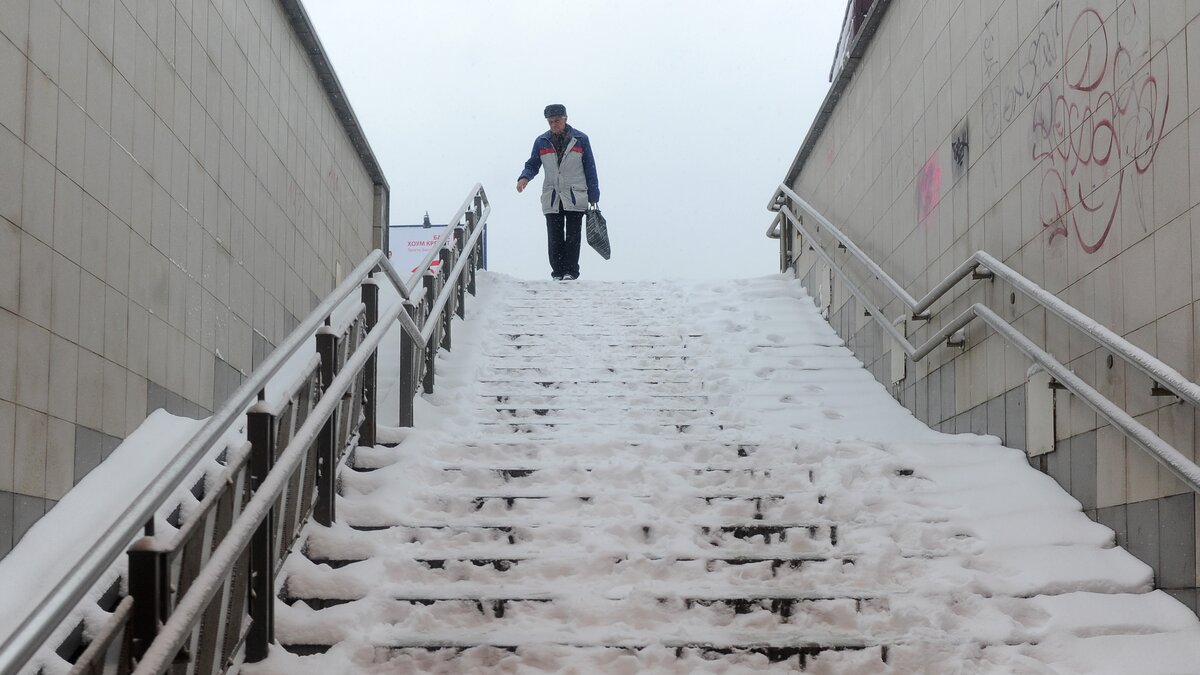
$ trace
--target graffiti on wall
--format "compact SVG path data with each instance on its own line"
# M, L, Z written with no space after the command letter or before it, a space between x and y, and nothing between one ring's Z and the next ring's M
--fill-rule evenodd
M966 174L969 165L969 126L966 119L954 130L951 141L952 175L955 182Z
M1065 42L1067 53L1076 54L1063 70L1062 87L1046 87L1034 104L1032 130L1032 157L1042 175L1040 206L1041 221L1051 243L1060 238L1076 241L1085 253L1095 253L1104 245L1117 219L1123 199L1136 201L1135 213L1144 214L1142 181L1134 179L1150 169L1163 134L1168 104L1166 69L1156 69L1153 74L1148 67L1150 47L1145 17L1139 15L1133 3L1125 3L1117 20L1119 33L1093 9L1085 9L1073 20Z
M1062 27L1060 3L1056 1L1047 8L1030 38L1018 51L1010 65L1004 66L1007 55L998 54L997 40L992 22L985 27L981 42L984 79L991 83L982 94L982 120L985 146L991 143L1028 103L1046 87L1061 66Z
M926 161L918 175L916 187L918 221L923 223L934 213L941 194L941 180L942 170L937 161L936 153Z

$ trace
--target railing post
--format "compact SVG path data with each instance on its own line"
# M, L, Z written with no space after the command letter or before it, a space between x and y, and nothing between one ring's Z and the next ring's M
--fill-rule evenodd
M412 427L414 423L414 399L416 395L418 384L418 370L416 340L405 331L401 331L400 356L401 373L400 380L401 394L399 404L399 427ZM417 308L413 303L405 301L404 309L417 325Z
M322 525L331 526L335 519L335 510L337 458L336 438L340 406L336 406L317 437L318 446L317 459L317 495L312 518ZM325 332L317 332L317 348L321 361L321 389L324 394L337 374L337 358L339 337ZM327 327L329 322L328 317L326 321Z
M786 271L791 266L793 257L792 246L792 231L790 223L786 217L780 214L779 218L781 257L781 273ZM784 208L791 209L790 205L786 203L780 208Z
M451 324L454 312L454 307L444 306L440 317L442 332L440 346L447 351L451 351ZM457 257L452 249L448 247L443 247L440 252L440 261L439 272L442 282L441 287L443 288L456 262ZM455 225L456 234L459 228Z
M436 330L425 346L424 355L424 364L422 381L423 389L426 394L432 394L434 389L436 352L439 342ZM427 323L432 320L438 320L438 317L429 317L428 311L438 294L438 277L428 270L424 276L425 296L423 302L425 309L424 323Z
M366 362L363 372L363 413L364 419L360 427L360 445L371 448L376 444L377 430L377 407L376 402L377 380L377 358L378 350L375 350ZM374 270L361 287L362 300L366 307L364 330L368 334L378 323L378 286L374 282Z
M479 256L477 266L487 270L487 259L486 255L487 243L487 236L486 225L484 225L484 231L480 236L477 242L476 248ZM475 198L475 211L478 218L482 218L483 210L483 194L477 194ZM470 290L474 295L474 287Z
M459 317L465 319L465 303L466 279L470 274L468 270L470 266L469 261L468 264L464 269L463 274L455 281L456 291L456 312ZM466 234L471 228L457 227L455 231L456 260L462 257L466 239ZM474 222L474 213L468 212L468 220L469 226Z
M275 533L276 511L273 507L258 526L250 543L249 577L249 612L251 623L246 639L246 662L253 663L265 659L268 655L270 645L274 640L274 611ZM257 491L273 466L277 434L276 417L270 413L253 411L247 414L247 438L251 445L249 468L251 492Z
M145 536L133 544L128 551L128 567L129 593L134 601L128 624L129 655L135 662L143 656L158 634L160 628L169 615L170 596L168 562L166 551L161 550L154 534L153 521L146 524Z

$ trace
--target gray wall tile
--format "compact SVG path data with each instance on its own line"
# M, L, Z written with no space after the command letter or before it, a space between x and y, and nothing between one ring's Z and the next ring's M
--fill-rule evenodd
M956 414L955 405L955 367L953 362L945 365L940 369L942 373L941 380L941 398L943 409L943 419L948 419Z
M978 405L970 411L970 427L969 431L973 433L982 435L987 433L987 411L985 405Z
M13 546L17 544L29 529L34 524L46 513L46 500L42 498L16 494L13 499Z
M941 380L943 369L934 370L927 378L928 386L928 413L930 421L935 424L945 420L941 397Z
M1081 502L1083 509L1095 509L1097 504L1097 464L1096 435L1095 430L1087 433L1076 436L1071 439L1071 471L1070 490L1072 495Z
M14 543L14 494L7 491L0 491L0 556L4 556L11 550Z
M147 381L147 415L156 410L166 407L166 398L167 390L161 386L152 381Z
M1120 505L1111 507L1097 509L1097 522L1113 530L1116 537L1116 545L1124 547L1128 544L1127 530L1127 505Z
M1131 554L1150 565L1154 570L1157 583L1160 566L1160 545L1159 500L1153 499L1127 505L1128 542L1126 547Z
M1059 483L1063 489L1070 493L1072 488L1071 477L1072 444L1070 439L1065 439L1056 443L1055 450L1046 455L1046 472Z
M74 474L73 479L76 484L102 461L103 457L101 438L102 433L80 425L76 425L75 454Z
M914 405L913 412L916 417L923 422L928 422L930 418L928 414L928 389L926 381L922 380L914 385Z
M258 330L252 331L252 358L254 368L257 368L262 361L274 350L270 343Z
M1023 450L1026 450L1025 437L1026 420L1025 415L1025 392L1023 386L1018 386L1008 392L1005 396L1005 446Z
M101 433L101 453L103 458L107 459L120 444L122 439L106 434Z
M1173 589L1194 588L1196 576L1195 508L1195 493L1189 493L1162 498L1159 502L1159 540L1160 564L1158 572L1157 583L1160 588Z
M1164 591L1189 608L1194 613L1198 613L1197 599L1198 591L1194 588L1188 589L1164 589Z
M1005 400L1003 395L990 399L986 404L987 426L987 433L999 437L1003 442L1005 434Z
M213 397L214 407L218 407L227 400L232 393L241 385L243 378L241 373L231 365L218 357L214 356L214 384Z

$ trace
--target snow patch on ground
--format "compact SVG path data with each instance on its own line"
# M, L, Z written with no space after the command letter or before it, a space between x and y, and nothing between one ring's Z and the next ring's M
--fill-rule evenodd
M357 461L378 470L344 477L341 523L308 529L309 558L364 560L335 569L296 555L287 562L288 592L300 597L340 598L348 602L316 611L299 602L278 612L280 642L333 645L326 654L298 658L276 647L266 662L245 667L247 673L408 672L752 672L801 668L810 673L1186 673L1200 661L1200 623L1190 611L1152 586L1151 569L1115 545L1112 532L1084 516L1077 501L994 437L935 432L917 420L871 377L818 313L799 282L781 275L739 281L637 284L527 282L481 272L478 298L468 300L468 322L454 321L454 351L438 356L436 391L417 400L415 428L380 430L397 447L360 448ZM854 647L771 663L762 653L713 654L681 645L791 645L807 642ZM698 527L751 522L812 525L808 536L697 537ZM785 621L766 609L735 613L719 599L737 595L791 598L803 608ZM471 603L397 603L423 594L430 599L520 597L500 619ZM762 563L727 565L713 556L807 558L795 570ZM522 559L504 572L452 559L466 551L476 558ZM506 468L537 473L526 489L497 471ZM394 363L381 355L381 381L395 382ZM381 646L418 644L455 648L392 650ZM488 533L497 524L511 527L508 540ZM437 570L412 561L432 558L447 559ZM350 525L398 526L367 533ZM775 494L756 508L745 498Z

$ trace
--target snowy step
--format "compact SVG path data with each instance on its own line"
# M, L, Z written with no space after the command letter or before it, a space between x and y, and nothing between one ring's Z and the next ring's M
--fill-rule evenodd
M284 594L290 600L330 601L334 604L374 596L398 599L429 596L474 599L501 593L506 597L546 596L545 588L569 584L578 588L568 593L549 594L566 598L572 602L612 596L647 596L663 601L674 597L700 600L729 599L874 597L884 591L862 591L869 586L869 578L853 578L845 567L854 565L843 560L798 558L754 561L750 560L649 558L608 553L594 557L564 556L435 558L413 558L381 565L374 561L334 561L337 565L318 564L311 569L289 575ZM387 578L403 578L402 582L387 582Z
M598 457L596 443L583 440L574 442L555 439L534 442L528 439L515 439L506 434L499 436L491 435L483 439L461 439L456 448L447 448L439 456L445 460L471 460L490 459L498 461L542 461L552 458L558 458L564 461L594 461ZM764 446L754 442L741 442L708 438L688 439L673 437L671 444L662 444L651 438L636 440L625 439L622 445L605 444L604 456L619 459L638 457L643 461L655 459L669 459L682 462L693 461L729 462L761 456L760 449ZM803 459L802 455L797 454L797 460ZM748 461L747 468L753 468Z
M570 395L558 395L542 393L522 394L484 392L477 397L481 406L490 404L526 408L533 408L556 405L558 410L595 410L598 400L602 400L606 405L619 405L626 409L654 408L660 406L671 409L688 410L709 409L709 400L723 400L729 397L715 394L632 394L617 392L608 392L601 394L588 396Z
M558 365L552 366L540 365L492 365L479 369L479 377L485 381L496 378L529 379L537 379L541 376L551 375L555 378L573 381L600 382L615 382L625 384L633 384L643 382L657 382L667 380L666 376L671 375L670 381L689 382L689 378L680 378L678 369L657 365L610 367L592 365Z
M487 411L494 411L496 419L531 419L544 418L548 420L577 418L580 412L588 410L585 404L577 407L551 407L521 406L493 407L482 410ZM628 411L626 419L662 418L687 420L714 416L714 411L694 408L678 407L643 407L638 409Z
M556 418L534 415L527 419L484 419L479 422L478 427L488 432L502 428L510 431L517 430L529 432L534 430L591 426L616 427L626 426L632 429L647 428L664 430L673 428L678 432L687 432L696 433L702 431L715 432L727 429L739 429L744 427L740 424L715 422L703 413L679 413L659 415L644 415L632 413L623 419L589 419L576 416L560 416Z
M488 388L489 393L501 387L510 394L525 394L550 391L570 391L574 392L593 391L600 385L606 387L619 385L625 387L634 385L644 394L672 395L677 394L692 394L704 388L701 384L690 380L673 377L661 377L642 379L635 379L615 377L593 378L562 377L558 378L536 377L501 377L496 374L481 376L479 382Z
M621 348L673 346L682 345L684 340L696 340L706 337L700 333L685 333L667 328L653 328L649 326L641 326L636 331L626 332L598 329L588 332L555 330L555 326L547 326L540 330L523 326L501 327L497 337L503 342L544 346L560 345L564 342L588 342L593 346L609 346Z
M436 469L442 474L441 479L427 475L426 479L430 485L443 484L459 484L465 479L478 488L528 484L568 484L605 483L610 480L631 477L628 467L611 465L561 467L557 466L534 466L526 463L518 467L499 467L487 465L461 466L448 465ZM711 464L688 464L674 463L655 472L660 476L668 476L698 488L713 486L745 488L764 488L779 486L779 482L770 482L772 472L799 477L788 482L796 487L811 485L807 467L788 466L786 470L758 467L715 466ZM749 478L754 484L746 484Z
M1200 658L1200 624L1187 609L1152 588L1149 569L1114 544L1113 532L1087 519L1073 500L1029 466L1022 453L974 436L937 434L916 421L861 366L795 283L781 277L715 283L522 282L484 273L480 289L486 300L467 309L470 319L438 366L448 382L422 403L414 429L380 429L397 446L359 449L341 480L337 523L305 529L304 555L288 557L276 612L277 648L265 663L244 667L248 675L342 672L821 672L825 673L1058 672L1069 662L1074 672L1189 673Z

